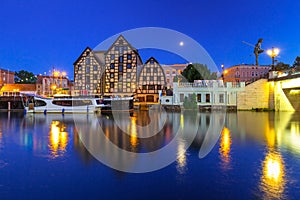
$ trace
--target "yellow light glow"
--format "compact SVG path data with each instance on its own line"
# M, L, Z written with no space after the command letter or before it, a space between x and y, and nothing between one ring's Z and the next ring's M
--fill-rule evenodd
M224 74L227 74L228 72L228 70L224 70Z
M68 142L68 133L64 131L65 129L65 125L60 123L59 121L52 121L51 126L50 124L49 141L49 147L51 151L52 156L57 157L59 156L59 150L63 153L66 149Z
M184 115L182 113L180 116L180 124L182 130L184 127Z
M273 151L269 151L263 163L261 182L260 186L262 191L266 194L266 199L281 199L285 186L285 177L284 164L281 155L278 153Z
M53 74L53 76L58 77L60 74L60 72L58 71L54 71Z
M177 169L180 174L183 174L185 171L186 163L187 165L186 158L186 148L184 140L180 140L178 141L177 152Z
M60 74L62 74L62 76L66 76L66 72L64 71Z
M279 54L280 50L277 48L273 48L266 51L266 53L271 57L275 57Z
M136 117L132 117L131 120L131 129L130 142L132 147L134 148L136 147L138 143L137 132Z
M224 127L222 131L221 136L219 152L221 156L221 159L224 164L228 164L230 161L230 155L231 145L231 141L230 130L228 128Z

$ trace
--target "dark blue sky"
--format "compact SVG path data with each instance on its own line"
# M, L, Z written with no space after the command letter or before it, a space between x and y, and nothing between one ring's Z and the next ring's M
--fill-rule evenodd
M244 63L251 64L255 62L253 48L243 43L245 41L255 44L260 37L264 38L262 48L280 47L281 51L278 60L287 63L292 64L296 56L300 54L300 2L292 0L274 0L270 1L248 0L187 0L183 1L169 0L127 0L117 1L113 0L105 1L98 0L93 1L31 0L12 0L8 1L0 0L0 68L16 71L23 69L38 73L48 72L54 67L60 70L66 70L70 77L73 78L73 63L87 46L93 48L106 39L115 34L131 29L142 27L160 27L172 29L185 34L194 39L204 47L218 66L223 64L227 67L237 64ZM259 59L261 64L270 64L271 60L266 54L262 54ZM160 58L160 63L166 63L171 61Z

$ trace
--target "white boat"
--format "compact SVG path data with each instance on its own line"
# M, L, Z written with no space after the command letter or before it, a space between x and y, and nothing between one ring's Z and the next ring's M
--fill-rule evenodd
M30 98L29 98L28 102L25 103L25 106L26 112L37 113L45 113L43 114L50 113L92 113L100 111L103 106L102 100L98 97L90 96L58 96L49 98L45 97L38 96L34 96Z

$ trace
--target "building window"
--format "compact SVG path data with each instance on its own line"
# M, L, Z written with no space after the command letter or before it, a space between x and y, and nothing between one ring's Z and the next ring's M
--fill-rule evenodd
M88 65L86 68L86 73L90 73L90 67Z
M197 102L201 102L201 94L197 94Z
M150 78L150 81L154 81L154 77L152 75Z
M111 55L111 60L114 60L115 58L115 56L113 55Z
M130 54L128 54L127 57L128 60L131 60L132 59L132 55Z
M224 94L220 94L219 97L219 103L224 103Z
M114 78L114 73L110 73L110 78Z
M97 80L98 78L97 74L94 74L93 77L94 80Z
M129 80L131 78L131 74L129 73L127 73L126 76Z
M98 66L96 65L94 65L93 68L94 71L98 71Z
M147 85L142 85L142 89L145 90L147 90Z
M206 103L209 103L210 101L210 94L206 94Z
M148 89L151 90L155 90L155 86L153 85L149 85Z
M156 73L158 72L158 69L157 68L153 68L153 72Z
M146 73L150 73L151 71L152 70L148 67L147 69L146 67Z
M132 67L132 66L129 62L127 65L127 69L131 69Z
M254 72L252 72L252 77L254 77Z
M86 64L89 65L90 63L90 58L86 58Z
M114 88L114 82L111 82L110 84L110 88Z
M110 69L114 69L114 63L111 63L110 65Z
M183 102L184 100L184 94L180 94L180 102Z
M157 85L157 90L161 90L162 88L162 86L161 85Z
M129 81L127 84L127 88L130 88L131 87L131 83Z
M123 63L123 56L119 56L119 62L122 63Z
M123 72L123 65L119 65L118 71L121 72Z
M82 70L82 66L80 64L78 67L79 72L80 71Z
M115 51L119 51L119 46L115 46Z

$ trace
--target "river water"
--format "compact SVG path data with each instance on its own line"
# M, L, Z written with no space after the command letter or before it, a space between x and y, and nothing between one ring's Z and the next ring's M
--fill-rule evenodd
M281 199L298 199L300 195L300 113L276 112L198 113L191 112L171 113L153 111L132 113L113 113L109 115L85 114L53 115L13 113L0 112L0 199L146 199Z

